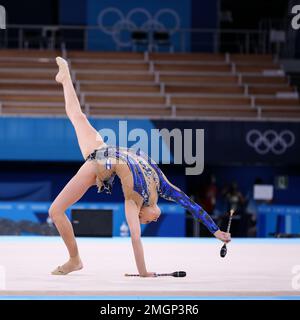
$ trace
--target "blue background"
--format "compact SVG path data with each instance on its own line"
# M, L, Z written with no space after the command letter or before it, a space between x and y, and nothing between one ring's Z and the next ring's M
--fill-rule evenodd
M128 12L135 8L142 8L146 10L154 16L156 12L163 8L168 8L174 10L180 18L180 28L191 28L191 0L185 0L176 1L170 0L154 0L150 1L144 0L104 0L100 1L94 0L87 0L87 25L94 26L98 24L98 15L104 8L113 7L119 9L125 17L128 13ZM107 35L100 31L89 31L89 49L96 50L115 50L116 46L110 35ZM104 19L104 24L109 26L115 24L118 20L115 15L110 15L108 14L106 19ZM172 22L168 17L163 15L160 20L167 26ZM138 26L141 22L141 15L138 14L133 17L133 20ZM180 41L180 37L176 36L172 39L175 47L179 47ZM121 34L122 38L126 39L130 38L130 35L125 33Z

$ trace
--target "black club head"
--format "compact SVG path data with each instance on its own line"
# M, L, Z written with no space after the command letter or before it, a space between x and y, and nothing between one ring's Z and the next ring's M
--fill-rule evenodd
M223 259L226 255L227 253L227 248L225 244L224 244L221 249L220 251L220 255Z
M186 272L184 271L176 271L178 272L174 272L173 275L175 277L185 277L186 276Z

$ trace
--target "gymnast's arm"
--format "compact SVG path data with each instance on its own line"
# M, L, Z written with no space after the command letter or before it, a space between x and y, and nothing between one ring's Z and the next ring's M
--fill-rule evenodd
M155 277L155 273L147 272L144 256L143 246L141 240L141 230L139 218L139 210L136 204L133 200L125 200L125 213L128 225L130 230L131 240L135 258L137 268L140 276L143 277Z
M160 179L160 196L168 200L173 201L179 204L193 215L194 219L199 221L203 223L212 234L218 239L226 243L230 242L230 234L221 231L210 216L201 206L196 203L191 199L182 191L178 188L171 184L163 174L161 174Z

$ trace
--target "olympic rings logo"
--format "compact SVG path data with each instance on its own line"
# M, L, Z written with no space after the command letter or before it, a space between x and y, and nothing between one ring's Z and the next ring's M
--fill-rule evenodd
M132 44L132 40L121 39L121 34L123 30L130 31L139 29L147 31L149 30L164 31L168 31L171 35L175 33L180 27L181 22L178 13L172 9L168 8L161 9L153 15L147 10L143 8L135 8L128 12L126 16L118 8L112 7L108 7L101 11L98 16L97 20L100 30L106 34L111 36L116 44L120 46L127 47ZM161 21L163 17L174 20L172 26L167 27L165 22ZM110 25L105 24L105 19L114 17L114 23Z
M279 133L273 130L268 130L262 133L258 130L254 129L248 132L246 136L246 141L248 145L254 148L257 153L264 155L269 152L273 152L274 154L279 155L285 153L288 148L292 146L295 142L295 137L294 133L289 130L284 130Z

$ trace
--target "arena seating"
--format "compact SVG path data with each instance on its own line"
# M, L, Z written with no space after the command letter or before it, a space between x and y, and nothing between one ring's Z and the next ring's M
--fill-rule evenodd
M111 53L68 51L64 53L72 68L72 75L77 93L83 109L89 116L104 117L121 117L178 118L209 118L286 119L300 118L300 105L296 89L289 85L289 80L278 62L268 55L213 54L201 53L195 54L145 53L115 52ZM62 89L54 80L57 69L54 58L61 52L42 50L0 50L0 114L7 115L17 114L34 115L65 115Z

